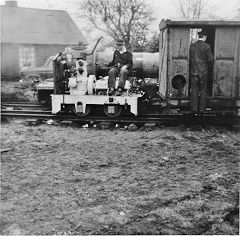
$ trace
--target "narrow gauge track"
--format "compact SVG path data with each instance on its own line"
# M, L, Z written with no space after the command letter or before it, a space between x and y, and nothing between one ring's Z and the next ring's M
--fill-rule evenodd
M175 114L173 115L151 115L139 117L130 117L125 115L117 117L111 118L103 115L101 116L96 116L79 117L72 113L63 113L55 115L51 113L51 108L41 104L35 103L3 103L1 111L1 117L10 118L10 117L30 119L42 119L46 120L50 119L57 120L61 120L76 121L86 123L93 122L97 123L102 122L123 123L127 124L132 123L140 124L149 123L154 123L158 125L177 125L181 124L186 125L192 124L213 125L233 125L237 122L239 125L239 119L235 119L231 116L216 116L213 114L207 114L202 117L194 117L190 115Z
M51 107L43 104L36 103L32 103L26 102L27 103L21 102L6 102L1 104L1 110L25 110L23 109L30 110L42 110L42 111L46 110L51 111Z

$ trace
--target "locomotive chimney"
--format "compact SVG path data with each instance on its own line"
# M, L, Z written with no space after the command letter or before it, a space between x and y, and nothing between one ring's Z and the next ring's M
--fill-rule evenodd
M13 0L7 0L9 1L5 1L5 6L8 7L17 7L18 6L17 1Z

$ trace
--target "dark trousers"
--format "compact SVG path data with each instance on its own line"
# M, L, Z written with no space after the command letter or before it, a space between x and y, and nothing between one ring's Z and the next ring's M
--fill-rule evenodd
M207 83L208 75L201 76L201 77L198 75L190 75L191 81L190 97L191 111L194 112L198 113L198 112L202 113L205 112L206 108L207 87Z
M116 78L120 72L119 79L118 88L124 89L125 83L125 82L127 79L129 74L129 70L127 69L121 69L117 67L112 67L109 72L108 75L109 75L108 82L108 87L111 88L115 88L116 80Z

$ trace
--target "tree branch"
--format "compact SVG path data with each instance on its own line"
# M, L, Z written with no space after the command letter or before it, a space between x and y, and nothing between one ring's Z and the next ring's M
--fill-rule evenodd
M132 40L134 37L139 38L144 34L145 35L152 20L151 15L152 11L144 2L144 0L85 0L83 4L86 14L87 18L92 25L97 29L109 35L115 39L122 39L126 42L126 46L131 45Z

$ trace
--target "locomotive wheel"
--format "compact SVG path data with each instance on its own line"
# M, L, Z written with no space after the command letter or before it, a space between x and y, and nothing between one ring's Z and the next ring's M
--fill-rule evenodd
M85 110L84 114L82 111L82 103L78 103L77 105L79 109L78 110L77 112L74 104L72 107L72 109L73 113L80 117L84 117L90 114L91 110L91 106L87 104Z
M114 105L104 105L104 112L107 116L112 117L117 117L121 114L122 110L122 106L113 104Z
M87 87L87 91L88 95L93 95L95 93L95 89L96 79L95 75L90 75L88 78Z

